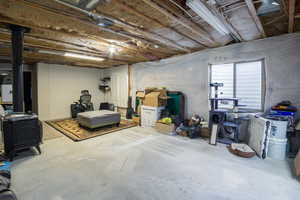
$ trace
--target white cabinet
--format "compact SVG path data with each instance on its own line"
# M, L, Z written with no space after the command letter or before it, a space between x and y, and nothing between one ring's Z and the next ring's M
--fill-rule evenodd
M13 101L12 94L12 85L10 84L3 84L5 85L1 85L1 90L2 102L9 103L7 102L11 102Z

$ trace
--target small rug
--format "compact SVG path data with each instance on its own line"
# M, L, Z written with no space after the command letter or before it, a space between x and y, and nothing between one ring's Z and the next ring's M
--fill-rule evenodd
M74 141L80 141L91 138L99 136L118 131L124 129L136 126L134 122L126 120L121 120L120 124L117 128L117 126L107 126L99 128L95 130L90 130L80 127L78 122L74 119L62 119L60 120L45 121L48 124L71 139Z

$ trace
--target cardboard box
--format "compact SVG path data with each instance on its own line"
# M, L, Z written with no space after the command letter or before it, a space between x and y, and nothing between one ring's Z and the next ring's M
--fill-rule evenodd
M146 93L143 101L143 105L148 106L154 107L158 107L165 106L167 102L168 97L167 95L167 91L164 89L157 89L153 91L146 94Z
M140 125L140 117L134 116L132 118L133 122L134 122L139 125Z
M137 91L136 93L136 97L141 98L141 99L145 98L145 94L146 95L144 91Z
M203 127L202 129L201 127L200 135L201 137L208 138L210 137L210 132L209 128Z
M300 153L299 151L294 161L295 174L300 180Z
M166 134L169 134L174 131L175 127L174 124L166 124L159 122L157 122L155 128L158 132Z

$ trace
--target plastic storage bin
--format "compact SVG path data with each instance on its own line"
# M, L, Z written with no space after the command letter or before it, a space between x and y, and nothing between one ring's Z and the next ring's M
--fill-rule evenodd
M165 108L163 107L158 107L144 106L145 105L141 106L141 126L144 127L154 127L156 124L157 120L159 120L161 113L161 111Z

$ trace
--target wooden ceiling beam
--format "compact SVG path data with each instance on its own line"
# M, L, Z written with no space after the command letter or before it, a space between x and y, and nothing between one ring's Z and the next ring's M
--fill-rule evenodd
M295 14L295 8L296 0L289 0L289 10L288 15L289 13L288 17L289 15L288 28L288 33L290 33L294 32L294 28Z
M112 40L125 41L129 38L122 36L117 36L120 38L116 38L116 34L112 34L106 31L101 30L100 27L87 21L84 21L75 17L65 16L57 12L51 12L38 7L32 5L32 3L16 0L8 0L1 3L0 6L0 21L5 23L9 23L21 25L32 28L37 28L50 30L68 34L76 34L84 38L92 36L98 37L98 38L102 37L106 40ZM150 60L142 53L137 52L143 48L141 48L135 51L137 56L141 55L145 61ZM163 58L165 55L174 55L174 51L174 49L169 49L172 53L161 53ZM156 55L155 53L147 49L147 54L151 54ZM133 38L138 41L138 38L131 37ZM146 49L142 50L146 51Z
M109 60L113 60L122 62L127 63L131 63L135 61L133 61L127 57L122 56L120 55L110 56L109 54L102 52L98 52L92 51L94 52L88 51L88 52L74 45L66 44L59 42L52 41L47 39L35 38L34 36L30 36L26 34L25 33L24 42L25 47L29 47L41 49L46 50L60 51L79 54L96 57L102 57ZM7 44L11 44L11 34L8 32L4 32L0 30L0 40L1 42L5 42Z
M186 28L195 34L199 35L199 36L211 44L208 46L211 46L215 43L212 38L208 35L208 33L204 30L197 24L184 18L178 18L174 16L174 15L164 8L155 2L151 0L141 0L144 2L149 6L153 8L179 24L184 27Z
M143 40L143 42L150 43L154 43L154 45L166 46L167 47L175 48L182 51L187 52L192 52L189 49L181 45L180 45L173 41L167 38L155 33L153 33L147 30L144 30L119 19L116 19L109 16L105 16L104 14L90 13L88 11L81 9L59 0L55 0L56 2L66 6L71 7L77 10L85 13L88 15L94 15L94 17L105 18L110 20L119 26L129 30L133 30L130 32L134 34L136 33L138 34L136 35L131 35L123 31L121 32L116 31L109 28L105 28L101 27L103 30L120 35L126 37L126 34L129 38L134 37L135 39L139 38L138 39ZM143 38L139 36L138 35L142 35L146 38Z
M254 5L252 0L245 0L247 6L250 14L255 23L257 28L261 34L264 39L266 36L266 34L263 27L261 22L258 16Z
M70 44L89 52L91 51L96 53L101 52L108 52L109 47L115 47L123 50L114 56L126 57L132 59L136 62L141 62L149 60L144 57L142 53L147 50L138 47L134 45L125 43L126 42L121 42L103 39L98 36L93 36L89 35L85 37L72 33L65 33L61 31L55 31L44 29L39 28L35 28L26 34L37 38L46 39L54 42Z
M165 48L166 44L159 43L160 48L156 48L157 44L157 41L152 41L148 39L141 37L141 33L138 34L134 31L132 35L132 29L137 28L125 22L120 21L116 19L113 19L108 16L102 16L118 22L120 26L126 26L131 28L131 32L115 30L110 28L106 28L102 27L101 29L109 33L113 33L113 35L117 35L121 37L136 41L140 40L146 44L147 48L142 47L138 47L133 45L127 44L124 46L118 44L114 44L108 39L100 38L99 35L94 35L90 34L84 36L87 37L96 36L92 38L97 38L97 40L101 40L103 42L110 43L111 45L115 45L121 48L125 48L133 52L134 50L134 55L142 57L144 61L149 61L149 59L143 55L148 54L152 54L152 57L162 58L167 57L171 55L178 54L178 48L183 48L185 47L179 47L177 46L174 50L174 42L167 41L172 47L171 49L166 47ZM91 21L90 12L73 6L70 7L70 5L60 1L56 0L54 1L60 4L56 5L61 5L67 8L71 9L87 16L86 20ZM55 8L51 8L50 11L60 13L60 10L55 10ZM44 8L43 6L36 2L32 5L37 6ZM184 50L182 50L186 52L190 52L190 50L185 48ZM97 24L97 26L93 28L99 29L100 28ZM155 38L157 40L157 37L152 35L152 38ZM75 17L69 15L67 17ZM85 20L84 23L88 23ZM81 18L77 20L82 20ZM91 24L94 25L96 24Z
M263 24L264 26L268 26L273 24L283 19L286 19L286 15L283 14L283 15L276 17L273 19Z
M284 14L288 17L288 10L285 0L280 0L281 4L281 8Z
M161 27L168 29L173 32L177 33L177 34L190 40L204 47L208 47L202 42L204 41L199 41L199 40L188 35L187 34L177 30L177 29L165 25L158 20L146 15L143 13L137 10L131 6L127 4L121 0L115 0L115 4L116 3L126 10L136 15L137 16L142 18L151 23L153 23Z
M93 66L98 67L96 66L103 67L109 67L113 65L122 65L127 63L122 62L112 61L106 60L102 61L84 60L79 58L62 56L63 55L55 55L51 54L43 53L28 51L23 51L24 59L25 60L29 59L38 61L39 62L45 61L53 63L83 63L90 66ZM11 48L1 48L0 51L0 55L3 56L11 56Z

